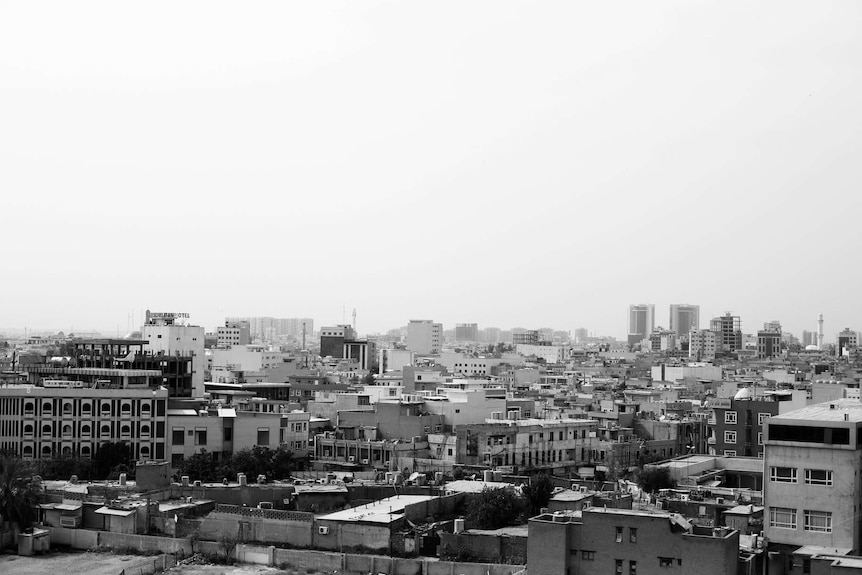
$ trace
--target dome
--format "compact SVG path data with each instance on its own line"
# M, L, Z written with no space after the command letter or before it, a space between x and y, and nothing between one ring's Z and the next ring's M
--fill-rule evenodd
M130 339L134 340L143 338L142 337L142 332L140 331L134 331L125 335L123 339Z
M734 399L740 400L745 399L750 399L751 397L751 392L749 388L743 388L738 391L734 397Z

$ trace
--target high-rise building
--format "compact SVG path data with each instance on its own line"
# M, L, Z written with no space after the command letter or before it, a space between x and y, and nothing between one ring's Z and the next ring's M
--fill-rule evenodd
M718 333L717 350L726 353L731 353L742 348L742 337L740 317L731 315L728 311L724 316L715 317L711 321L711 325L710 330Z
M203 381L206 367L205 344L205 332L204 327L186 324L185 320L189 318L187 313L156 313L146 309L145 323L142 327L142 339L148 342L144 347L144 351L148 353L181 356L190 356L192 360L192 397L203 397L204 391Z
M758 330L757 341L757 355L758 359L770 359L781 355L781 349L782 335L780 331L768 330Z
M224 347L228 347L234 345L248 345L250 342L250 326L248 322L244 321L238 322L225 322L225 325L217 327L217 345Z
M852 348L858 347L858 333L847 328L838 333L836 337L837 344L836 347L836 355L840 357L842 355L848 350Z
M678 338L686 339L687 340L691 331L700 329L699 316L699 305L681 304L670 304L670 320L669 329L677 334Z
M442 324L433 322L432 320L410 320L407 327L407 332L406 345L407 349L418 354L439 354L442 347L443 331Z
M575 343L583 343L587 340L589 336L589 331L585 328L578 328L574 330Z
M344 359L344 345L347 340L354 340L356 336L352 326L348 324L340 325L328 327L322 327L320 331L320 357L331 357L337 359Z
M655 327L654 318L654 304L634 304L629 306L628 341L629 344L639 343L645 339L653 332Z
M501 336L501 332L500 328L494 327L489 327L482 330L483 342L490 344L496 344L502 341Z
M813 345L817 345L817 334L816 332L804 330L802 333L802 346L805 347Z
M479 334L478 325L475 323L458 323L455 328L455 340L459 342L475 342L479 341Z

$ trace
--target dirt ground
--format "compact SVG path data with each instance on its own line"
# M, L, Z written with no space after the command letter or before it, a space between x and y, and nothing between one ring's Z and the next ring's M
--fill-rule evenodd
M313 572L309 574L304 570L284 570L267 567L244 565L229 566L223 565L182 565L170 569L165 572L166 574L177 575L324 575Z
M83 552L79 553L52 553L44 555L28 557L6 554L0 555L0 574L5 575L48 575L65 574L72 575L76 574L97 575L117 575L128 565L143 558L139 556L118 555L107 553L96 553Z

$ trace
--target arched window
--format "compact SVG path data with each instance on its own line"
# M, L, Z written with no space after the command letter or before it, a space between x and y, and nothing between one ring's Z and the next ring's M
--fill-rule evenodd
M89 437L91 433L91 426L87 424L83 424L81 428L81 434L82 436Z
M149 436L150 432L150 426L148 425L142 425L140 429L140 432L141 436Z
M51 447L48 445L46 445L42 447L42 457L46 457L51 455L52 451Z
M24 427L24 434L27 435L31 435L34 433L34 429L33 425L27 423Z
M141 406L141 411L142 415L149 415L151 411L151 407L149 403L143 403Z
M140 452L141 458L148 458L150 454L150 450L149 447L143 446L140 448Z
M101 411L103 415L108 414L110 414L111 408L111 406L109 402L105 402L101 404Z
M121 428L121 435L126 436L126 435L130 435L131 431L129 425L123 425Z
M47 425L43 425L42 430L42 435L45 436L51 436L52 432L52 430L51 426L46 424Z
M63 414L66 415L71 415L73 410L72 405L71 403L64 403L63 406Z
M106 424L101 426L100 431L100 435L104 437L106 436L110 436L111 433L109 425Z
M27 415L33 415L34 413L34 404L31 402L29 402L24 404L24 414Z
M33 457L33 447L29 445L23 447L23 456L26 457Z
M81 407L82 414L86 415L90 415L92 411L92 406L88 403L83 403Z
M122 414L126 415L130 414L131 410L131 406L127 403L123 403L121 406L121 410Z
M45 402L43 403L42 412L45 414L51 414L52 412L52 406L51 402Z
M72 426L67 424L62 427L62 434L65 438L72 435Z
M72 451L71 447L67 446L64 446L62 450L62 455L65 457L69 457L72 455Z
M82 457L89 457L91 454L91 450L89 446L82 446L80 451Z

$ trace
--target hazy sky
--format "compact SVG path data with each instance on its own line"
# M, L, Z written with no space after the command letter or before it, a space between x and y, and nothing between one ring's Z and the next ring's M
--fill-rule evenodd
M338 322L357 307L359 332L383 330L419 318L500 326L580 328L624 338L628 303L655 302L658 324L667 325L668 303L700 303L702 323L728 309L741 316L745 332L776 318L793 332L815 328L816 313L825 313L827 338L845 326L862 329L859 260L862 165L862 2L838 1L494 2L106 2L0 2L0 222L4 246L0 278L0 327L125 328L131 310L185 311L210 330L227 315L311 316L319 326Z

